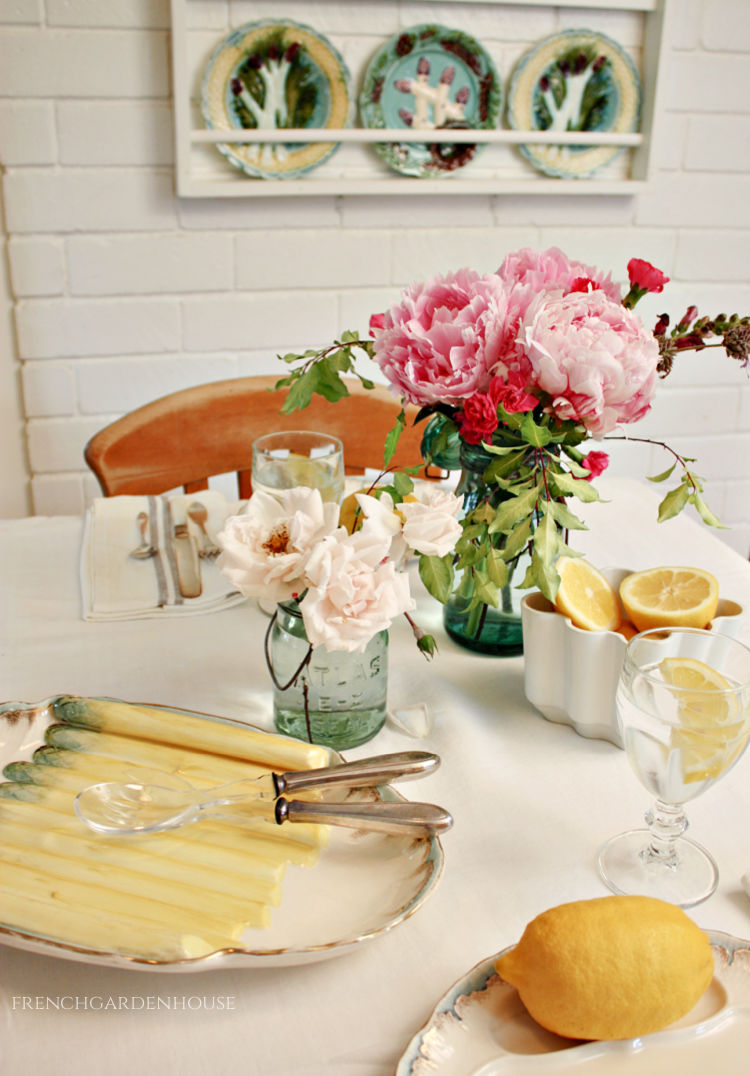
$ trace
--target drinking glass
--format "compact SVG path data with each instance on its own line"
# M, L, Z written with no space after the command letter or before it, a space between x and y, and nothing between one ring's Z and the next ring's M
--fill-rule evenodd
M633 637L628 644L616 694L617 718L627 757L638 778L656 801L645 817L649 828L631 830L607 841L598 855L599 874L615 893L649 895L687 908L704 900L717 888L718 868L707 850L683 835L688 826L684 805L714 784L740 759L750 735L750 650L737 640L712 631L669 628L649 630Z
M253 491L263 491L273 495L280 490L301 486L319 489L323 500L340 503L344 490L344 472L343 445L338 438L324 433L304 430L300 431L278 431L257 439L252 445L252 481Z

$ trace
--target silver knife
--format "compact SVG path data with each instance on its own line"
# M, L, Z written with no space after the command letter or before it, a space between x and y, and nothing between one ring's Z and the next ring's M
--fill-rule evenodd
M175 524L173 538L173 546L175 554L179 589L183 597L191 598L200 596L202 589L199 555L196 541L189 533L187 524Z

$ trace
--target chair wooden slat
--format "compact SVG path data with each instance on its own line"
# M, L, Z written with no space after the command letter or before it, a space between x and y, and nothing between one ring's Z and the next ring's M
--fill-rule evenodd
M351 395L335 404L315 396L308 407L286 416L280 413L287 391L273 389L278 378L258 376L219 381L181 390L149 403L129 413L97 432L85 447L84 456L106 496L121 494L158 494L181 487L190 493L207 488L209 477L237 473L239 497L247 498L251 491L251 445L258 437L277 430L312 429L335 435L343 441L346 472L354 474L382 466L386 435L395 423L401 405L386 387L364 390L358 381L346 381ZM406 424L392 466L421 466L420 443L424 427L411 425L418 409L408 407Z

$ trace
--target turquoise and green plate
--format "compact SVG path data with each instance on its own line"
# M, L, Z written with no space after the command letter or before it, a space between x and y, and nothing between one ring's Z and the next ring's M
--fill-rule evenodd
M465 32L432 24L420 24L399 32L380 48L368 66L359 99L359 107L363 126L369 129L384 128L425 131L450 128L488 130L497 128L501 111L502 93L500 78L491 57L475 39ZM405 175L423 178L448 175L465 166L484 148L481 144L405 141L375 144L375 151L393 170Z
M217 130L256 129L328 128L341 129L350 125L353 117L353 102L349 72L341 56L326 38L309 27L295 22L266 20L241 25L219 43L208 61L202 84L202 111L206 127ZM302 177L329 159L338 147L337 143L269 143L219 143L216 148L236 167L252 177L280 179Z
M631 59L618 44L603 34L587 30L567 30L544 39L523 55L513 73L508 94L507 112L509 126L515 130L631 133L638 129L641 103L641 87L639 75ZM607 165L623 151L623 147L614 146L523 144L519 150L535 168L547 175L560 178L586 178Z

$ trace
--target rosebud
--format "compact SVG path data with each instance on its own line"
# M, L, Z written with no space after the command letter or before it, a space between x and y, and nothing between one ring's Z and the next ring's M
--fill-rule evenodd
M684 331L695 320L698 315L698 308L694 305L690 305L677 326L677 331Z

